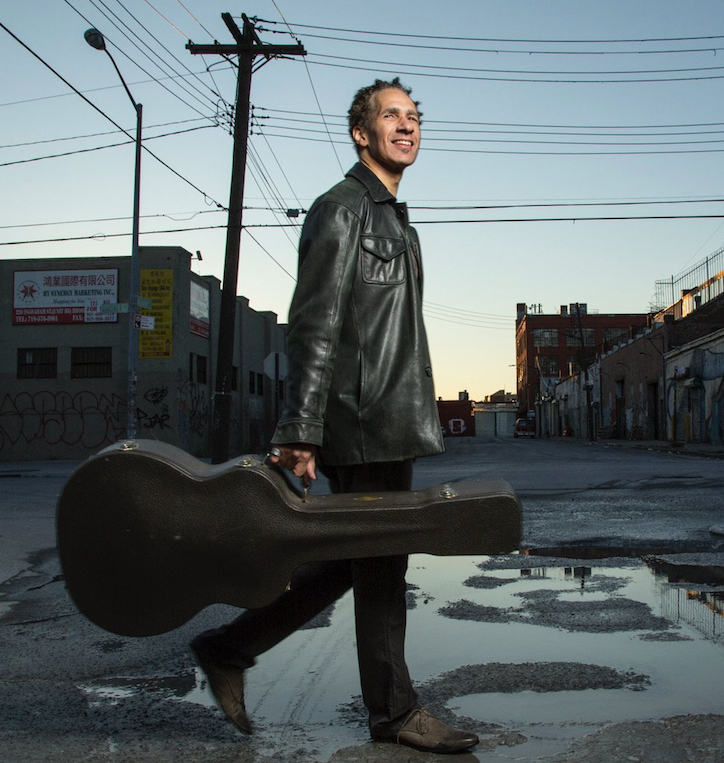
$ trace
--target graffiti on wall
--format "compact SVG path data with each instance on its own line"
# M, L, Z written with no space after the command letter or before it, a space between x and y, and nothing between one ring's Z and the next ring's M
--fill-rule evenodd
M34 393L22 392L13 397L7 393L0 404L0 453L15 445L43 442L50 445L80 446L89 450L96 450L112 443L123 437L125 431L126 400L116 395L99 395L90 391L79 392L72 395L66 392L39 391Z
M145 392L143 396L144 404L137 406L137 411L139 428L148 430L161 429L171 429L170 421L171 417L168 405L165 401L168 394L168 388L152 388Z
M190 381L180 369L177 373L177 395L178 399L177 422L177 432L186 450L191 447L192 439L203 437L207 432L210 421L210 407L206 387Z
M12 446L40 443L50 446L71 446L93 452L124 438L126 434L127 416L125 398L115 394L99 394L89 391L83 391L72 394L61 391L38 391L4 395L0 400L0 454L7 453ZM176 429L183 444L190 446L208 432L210 408L206 387L183 380L183 374L179 373ZM168 387L159 387L146 390L137 406L139 435L144 436L143 431L154 434L174 429L173 416L168 401Z

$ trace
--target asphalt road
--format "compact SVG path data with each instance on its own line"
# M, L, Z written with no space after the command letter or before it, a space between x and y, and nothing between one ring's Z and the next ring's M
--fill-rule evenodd
M467 479L502 477L510 482L524 505L524 554L497 558L413 556L410 563L408 660L424 701L439 714L479 731L482 745L456 761L567 763L684 763L720 763L724 758L723 708L724 650L721 597L724 537L713 530L724 524L724 460L563 440L513 440L486 442L463 439L451 442L445 455L418 462L415 488ZM220 717L186 646L193 635L234 615L232 608L214 604L175 631L149 638L126 638L100 630L79 614L66 593L55 548L54 513L58 495L74 464L0 464L0 759L8 763L132 761L138 763L174 761L334 763L430 760L431 756L367 741L354 656L352 602L345 596L329 613L263 657L249 674L247 703L257 728L253 737L244 737ZM671 570L703 570L704 582L677 584ZM698 607L688 621L682 614L689 605ZM657 578L653 576L651 556L658 556ZM705 627L694 618L706 611Z

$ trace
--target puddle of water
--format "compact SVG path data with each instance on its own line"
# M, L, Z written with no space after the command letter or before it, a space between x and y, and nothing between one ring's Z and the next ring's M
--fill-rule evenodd
M681 581L681 568L658 564L655 568L634 559L611 562L553 562L528 558L516 560L527 565L525 569L487 567L479 570L480 559L444 560L459 569L451 578L467 579L466 574L500 579L502 584L492 589L455 586L446 572L444 579L435 560L415 570L411 577L429 597L435 597L434 607L464 599L481 607L494 607L496 623L484 608L482 619L435 619L426 614L424 627L412 612L410 632L423 635L411 638L413 676L415 661L432 675L440 671L441 643L455 644L454 657L458 664L539 663L609 666L623 673L630 671L647 676L651 684L638 692L628 688L608 689L584 686L574 692L556 684L555 674L543 691L515 691L515 686L491 687L450 699L448 705L455 713L521 731L530 741L518 747L477 755L481 761L529 760L567 750L572 737L582 736L607 723L721 711L721 688L724 677L724 592ZM430 658L420 660L420 654L429 650Z
M419 689L460 715L520 732L529 740L523 745L475 753L479 761L526 761L567 750L572 741L609 723L721 711L721 687L724 683L724 585L690 582L695 573L660 562L650 565L636 559L596 560L556 560L528 556L488 557L435 557L418 554L410 559L411 607L408 614L407 661ZM262 656L247 678L247 708L257 724L261 744L268 728L270 756L282 741L279 729L298 728L306 747L311 738L321 761L343 746L367 742L364 711L339 714L360 693L355 648L353 601L349 594L337 603L328 625L297 632L277 648ZM214 706L199 670L182 676L147 679L116 679L85 687L101 700L116 701L132 692L153 691L166 698ZM615 688L602 688L598 682L602 670L623 678ZM461 679L443 691L438 678L448 670ZM469 682L464 676L479 667L491 681ZM536 692L519 679L534 672L541 677ZM571 675L584 677L576 688L569 685Z

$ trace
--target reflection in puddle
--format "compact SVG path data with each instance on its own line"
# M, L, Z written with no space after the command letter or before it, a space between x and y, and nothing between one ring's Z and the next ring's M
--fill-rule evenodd
M565 751L573 740L614 722L720 712L724 669L724 578L695 566L676 564L669 558L566 559L521 555L494 557L439 557L416 555L410 559L407 658L423 702L478 729L491 743L491 752L476 753L481 761L529 760ZM268 744L271 758L280 743L279 728L283 725L288 743L317 747L317 760L325 760L342 745L366 742L365 713L361 703L354 640L353 601L348 594L314 627L295 633L278 648L264 654L247 678L247 706L258 728L255 744ZM113 678L83 686L96 702L120 703L138 693L212 708L215 703L190 658L179 676Z
M430 560L414 570L412 578L435 602L434 608L443 621L426 620L427 640L417 644L413 635L409 643L414 650L429 649L433 657L420 663L429 668L433 686L441 664L440 642L455 643L457 663L490 675L475 688L461 679L457 691L446 704L458 715L518 730L528 741L508 751L499 747L489 760L528 760L566 750L572 739L591 733L606 724L632 720L655 720L678 715L716 713L721 711L721 686L724 681L724 623L722 612L724 586L690 582L693 574L682 580L681 566L627 558L588 560L521 556L445 560L446 574L442 576L440 560ZM646 677L646 686L606 686L590 668L605 667ZM533 673L548 665L531 691L525 670ZM459 567L458 577L465 586L450 584L450 567ZM566 685L567 670L582 678L577 686ZM409 633L419 634L422 626L412 621Z

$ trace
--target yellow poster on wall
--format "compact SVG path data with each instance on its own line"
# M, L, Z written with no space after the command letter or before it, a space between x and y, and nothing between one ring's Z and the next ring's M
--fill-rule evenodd
M174 271L170 269L141 269L140 288L141 296L152 301L152 308L141 311L145 315L149 315L155 318L153 330L140 330L139 343L139 357L144 358L172 358L173 330L173 279Z

